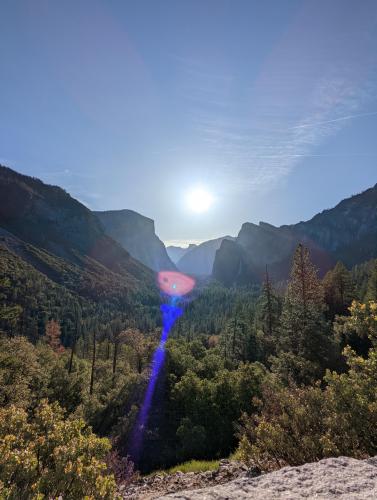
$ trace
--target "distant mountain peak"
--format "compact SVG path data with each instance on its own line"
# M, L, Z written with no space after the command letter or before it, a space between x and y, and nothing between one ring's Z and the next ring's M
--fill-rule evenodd
M206 241L198 245L190 246L177 263L178 269L183 272L199 276L207 276L211 274L216 253L224 239L229 240L234 239L230 236L224 236L222 237Z
M132 210L122 209L123 210L98 211L94 213L99 219L106 233L121 245L135 258L147 266L155 271L166 270L175 270L176 268L168 254L164 244L155 233L155 226L153 220L138 213Z
M296 245L301 242L309 248L314 262L322 274L332 267L337 260L341 260L347 267L377 257L377 185L341 201L333 208L322 211L307 221L291 225L285 225L278 227L261 221L258 225L248 222L243 224L233 246L223 243L217 251L213 269L213 276L223 282L241 283L262 280L265 266L268 265L271 273L276 280L285 280L288 276L293 252Z

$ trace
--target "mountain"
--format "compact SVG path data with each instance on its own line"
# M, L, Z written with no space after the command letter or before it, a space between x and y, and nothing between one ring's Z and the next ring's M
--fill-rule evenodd
M37 179L20 174L8 168L0 166L0 226L23 242L43 251L45 255L51 254L74 266L97 275L116 273L123 281L125 286L134 289L145 287L154 282L153 273L136 260L116 242L106 234L99 220L92 212L62 189L56 186L50 186Z
M178 264L177 263L186 253L190 251L198 245L193 244L189 244L188 248L184 248L177 246L170 246L166 247L167 252L170 258L174 264Z
M217 252L213 267L213 277L227 285L248 283L262 281L266 264L274 280L284 280L288 278L293 252L298 243L302 243L310 249L312 258L322 276L328 270L339 260L349 267L377 256L377 185L361 193L342 201L334 208L321 212L308 221L295 224L278 227L262 222L258 225L250 223L243 224L239 233L234 242L224 241Z
M177 267L182 272L199 276L211 275L216 252L220 247L223 240L233 240L233 238L229 236L222 237L204 242L190 249L181 257L177 263Z
M120 210L93 212L99 219L107 235L114 239L136 259L155 271L166 270L176 270L175 266L169 257L163 242L159 239L155 233L154 221L134 211L125 209Z

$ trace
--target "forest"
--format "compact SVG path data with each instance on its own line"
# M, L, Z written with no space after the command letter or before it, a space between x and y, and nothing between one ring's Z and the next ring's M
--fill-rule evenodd
M151 373L151 359L160 339L161 325L158 301L153 295L127 299L127 303L116 307L109 301L85 297L48 279L10 251L1 250L0 258L0 497L5 498L48 498L63 494L65 498L114 498L118 484L128 484L136 470L144 474L192 459L211 459L235 456L264 470L272 470L288 464L296 465L330 456L344 455L362 457L377 453L377 259L348 269L340 262L320 280L307 248L299 244L293 257L290 279L287 283L274 283L267 268L263 285L227 288L215 282L199 283L191 296L182 301L184 313L173 328L166 346L166 360L158 379L144 436L142 454L136 458L130 455L129 441Z

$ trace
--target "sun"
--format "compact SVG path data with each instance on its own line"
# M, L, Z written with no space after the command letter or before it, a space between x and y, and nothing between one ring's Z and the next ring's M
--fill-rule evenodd
M193 212L197 213L201 213L205 212L210 208L214 201L213 197L211 193L205 189L200 187L192 190L187 193L186 198L186 204L189 209Z

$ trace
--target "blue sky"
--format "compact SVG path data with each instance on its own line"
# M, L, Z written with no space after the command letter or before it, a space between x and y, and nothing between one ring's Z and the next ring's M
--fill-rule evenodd
M1 0L0 11L0 162L17 170L61 186L93 210L130 208L155 219L157 232L164 241L198 241L227 234L237 235L242 222L263 220L278 225L306 219L377 182L377 2L373 0L177 0L97 1ZM216 199L212 207L204 214L191 213L183 203L186 193L200 184Z

